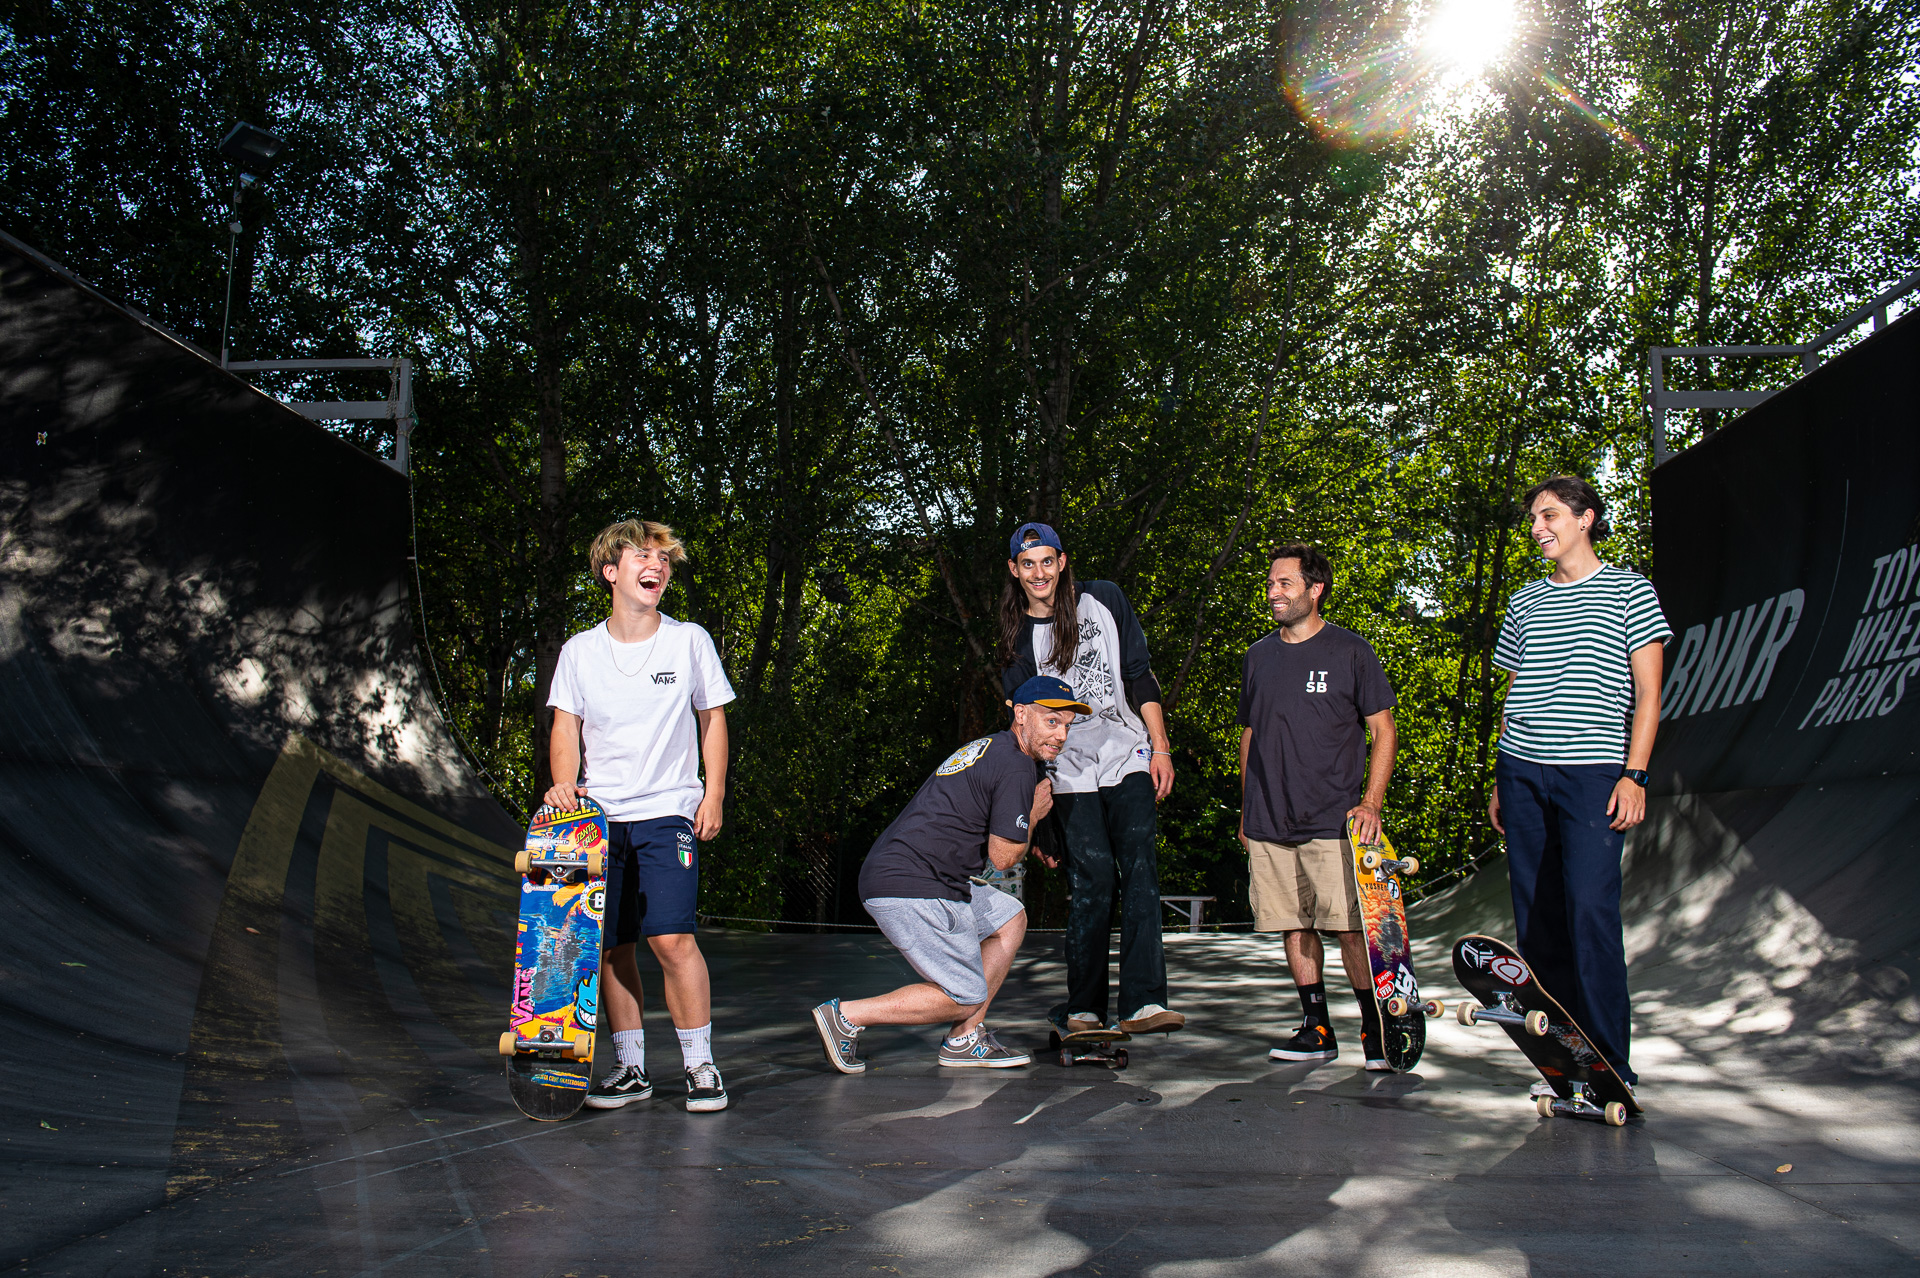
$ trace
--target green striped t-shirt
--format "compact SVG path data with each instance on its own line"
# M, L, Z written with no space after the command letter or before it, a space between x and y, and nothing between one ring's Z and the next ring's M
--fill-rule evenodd
M1515 676L1504 706L1505 725L1498 748L1524 760L1551 765L1624 763L1633 699L1630 653L1649 643L1665 641L1672 634L1650 581L1635 573L1606 564L1577 582L1559 584L1546 577L1520 588L1509 601L1494 653L1494 663Z

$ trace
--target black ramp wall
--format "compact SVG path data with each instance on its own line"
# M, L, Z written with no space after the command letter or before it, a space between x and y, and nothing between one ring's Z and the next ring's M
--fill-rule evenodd
M1675 1045L1715 1077L1761 1078L1777 1068L1910 1081L1920 1077L1920 1003L1913 991L1920 926L1920 540L1920 317L1909 314L1656 469L1653 480L1654 582L1676 637L1667 647L1662 722L1652 762L1649 819L1628 837L1624 905L1635 1002L1636 1063L1649 1087L1708 1076L1657 1056ZM1471 882L1423 905L1416 928L1430 937L1513 929L1503 860Z
M410 623L408 481L389 467L301 418L12 240L0 240L0 829L9 891L0 939L0 1015L9 1047L0 1098L0 1265L45 1259L110 1230L130 1273L165 1264L168 1240L138 1225L160 1207L446 1086L441 1064L469 1073L504 1016L512 914L510 852L519 830L471 776L431 703Z

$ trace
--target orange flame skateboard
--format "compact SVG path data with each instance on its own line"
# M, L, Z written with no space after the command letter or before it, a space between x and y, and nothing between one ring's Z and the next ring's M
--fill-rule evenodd
M1382 1030L1383 1057L1394 1072L1412 1071L1424 1051L1427 1018L1443 1014L1444 1004L1421 998L1411 962L1410 939L1399 875L1417 873L1418 859L1397 857L1383 830L1375 842L1363 843L1354 838L1354 821L1348 820L1347 832L1353 855L1352 871L1357 889L1370 968L1370 982Z

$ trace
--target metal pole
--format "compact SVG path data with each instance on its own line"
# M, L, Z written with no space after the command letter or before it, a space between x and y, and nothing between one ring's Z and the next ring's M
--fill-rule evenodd
M1650 350L1650 390L1651 438L1653 463L1656 467L1663 463L1669 455L1665 430L1666 408L1662 349L1656 348Z
M229 223L230 239L226 286L226 298L223 314L221 352L221 365L222 369L228 368L230 351L228 339L235 268L237 256L237 237L241 229L239 217L240 202L245 174L241 174L236 180L230 209L231 219Z

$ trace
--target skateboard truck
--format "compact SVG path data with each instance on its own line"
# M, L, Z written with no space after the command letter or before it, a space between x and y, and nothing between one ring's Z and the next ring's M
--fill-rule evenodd
M1407 1015L1409 1011L1416 1007L1429 1019L1437 1018L1445 1014L1445 1003L1438 1000L1424 1000L1416 1004L1410 1002L1405 997L1397 995L1386 1000L1385 1005L1389 1015L1397 1017Z
M1456 1017L1460 1024L1470 1027L1481 1021L1500 1024L1521 1026L1534 1037L1544 1037L1548 1031L1549 1019L1545 1011L1535 1010L1523 1013L1509 1008L1480 1006L1470 999L1460 1001L1456 1006Z
M550 852L535 853L523 849L515 855L515 870L522 875L529 875L535 871L573 871L584 867L589 878L604 877L604 855L600 850L589 851L583 860L577 855L556 855Z
M1626 1105L1616 1101L1599 1106L1582 1094L1576 1093L1573 1097L1543 1096L1536 1099L1536 1111L1542 1117L1572 1117L1601 1122L1616 1127L1625 1126L1627 1119Z
M1395 874L1410 876L1417 873L1421 862L1415 857L1395 858L1386 856L1376 851L1368 850L1361 855L1361 863L1363 868L1370 871L1384 867Z
M508 1031L502 1034L499 1041L500 1055L509 1056L522 1052L543 1056L556 1056L571 1060L576 1054L575 1042L556 1036L551 1028L542 1028L539 1036L534 1038L522 1038L514 1031Z

